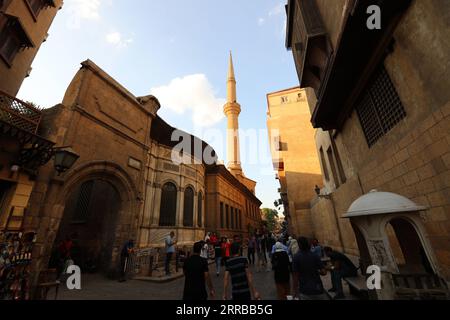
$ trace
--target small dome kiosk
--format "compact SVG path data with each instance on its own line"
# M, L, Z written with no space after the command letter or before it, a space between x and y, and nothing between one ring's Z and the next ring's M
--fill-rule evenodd
M356 236L361 258L361 266L364 273L369 265L377 265L381 270L382 289L368 292L371 299L412 299L435 298L446 298L448 293L445 282L439 278L440 272L432 248L429 243L426 231L423 224L427 207L421 206L403 196L388 192L380 192L375 189L355 201L343 217L350 220Z

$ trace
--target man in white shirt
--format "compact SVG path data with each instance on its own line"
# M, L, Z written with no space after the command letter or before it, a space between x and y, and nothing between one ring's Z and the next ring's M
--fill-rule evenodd
M166 237L165 241L166 251L165 268L166 276L170 276L171 275L170 270L170 262L172 257L175 252L175 246L177 242L174 240L175 233L172 231L169 236Z

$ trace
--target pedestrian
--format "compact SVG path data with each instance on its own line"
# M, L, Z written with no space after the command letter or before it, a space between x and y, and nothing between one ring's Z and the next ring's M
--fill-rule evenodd
M204 241L200 241L200 242L202 245L201 253L200 256L205 259L208 260L208 257L209 247L208 243Z
M255 263L255 254L256 244L256 240L255 236L250 236L248 243L248 253L247 251L248 258L250 265L254 265Z
M232 257L226 262L226 270L224 280L224 287L223 300L228 300L228 290L230 279L231 277L232 289L232 300L237 301L247 301L252 300L252 295L255 300L260 300L260 294L255 289L253 283L253 278L248 265L248 259L240 255L241 247L239 243L234 242L231 247L231 253Z
M120 275L119 282L125 282L126 280L126 269L128 264L128 260L134 249L134 241L131 239L126 242L122 248L120 258L120 268L119 273Z
M210 242L214 247L218 241L218 239L216 234L215 232L213 233L212 234L210 238Z
M323 258L323 252L322 247L317 239L313 239L311 243L311 251L315 254L319 256L321 258Z
M298 241L294 238L292 238L289 242L288 249L288 253L290 261L290 266L292 272L292 267L293 257L297 254L299 250Z
M293 238L290 242L288 249L289 254L292 258L298 253L299 249L298 241L297 240Z
M215 242L215 248L214 246L215 254L216 272L217 277L219 277L221 269L222 257L222 240Z
M287 300L287 296L290 295L290 262L288 254L284 249L282 244L278 241L275 246L276 246L275 251L272 256L272 268L274 272L274 276L277 292L278 300Z
M72 260L72 254L73 242L70 236L66 236L65 240L61 241L58 247L58 267L57 269L58 277L63 273L66 271L66 265L68 260Z
M267 247L268 247L267 243L268 241L267 236L264 232L261 237L260 244L262 257L265 264L266 266L267 264L267 254L266 256L267 251Z
M311 252L309 241L306 238L302 237L298 239L300 251L293 257L293 287L294 295L301 300L328 300L328 298L324 291L321 275L326 275L326 270L322 261L319 257Z
M183 270L185 277L185 283L183 295L183 301L206 301L208 298L208 294L206 288L206 283L208 285L210 298L214 300L215 294L215 290L214 290L209 272L208 264L207 260L201 257L200 254L204 245L204 241L194 243L193 254L184 262Z
M239 235L234 235L233 238L233 243L238 243L240 247L240 255L243 256L243 248L242 237Z
M271 256L275 253L277 246L281 246L282 249L287 253L288 253L288 247L286 245L279 241L278 241L274 243L271 250Z
M231 244L229 240L225 237L223 238L222 239L222 259L223 265L225 265L227 260L230 258L231 254Z
M352 261L344 254L340 252L336 251L329 247L325 247L324 250L325 254L330 258L331 265L331 272L332 288L328 291L336 293L333 299L344 299L345 297L342 284L342 279L346 277L356 277L358 268L354 265Z
M166 276L170 276L171 275L170 268L170 264L172 257L175 252L175 246L177 242L175 240L175 234L173 231L166 237L165 242L166 251L165 264L165 270Z
M262 240L264 236L259 236L257 237L256 238L256 250L258 261L257 263L256 272L260 272L260 267L262 267L264 269L266 267L267 261L265 254L265 247L262 241Z
M273 247L275 244L276 243L275 238L273 234L268 234L267 248L267 252L269 256L270 260L272 256Z

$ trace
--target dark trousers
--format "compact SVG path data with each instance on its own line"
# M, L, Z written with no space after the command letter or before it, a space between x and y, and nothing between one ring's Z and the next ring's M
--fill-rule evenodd
M343 290L342 279L346 277L352 277L357 276L357 273L353 272L349 272L349 271L345 269L341 270L337 269L335 269L331 271L331 277L333 289L337 290L336 291L336 294L340 295L344 295Z
M255 249L253 248L248 248L248 259L250 264L254 264L255 262Z
M120 261L120 271L119 269L120 280L126 280L126 271L127 257L125 256L121 256Z
M166 275L169 275L170 273L170 263L173 253L168 253L166 254L165 265L165 269Z

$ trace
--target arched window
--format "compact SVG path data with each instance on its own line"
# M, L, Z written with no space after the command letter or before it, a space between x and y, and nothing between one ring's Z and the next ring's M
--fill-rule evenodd
M201 193L199 193L198 198L198 216L197 223L198 227L202 227L203 225L202 217L203 209L203 194Z
M184 211L183 221L183 225L186 227L193 227L194 201L194 192L192 188L189 187L185 189L184 196L184 208L183 213Z
M161 202L160 209L160 221L159 226L176 226L176 218L177 196L177 187L172 183L166 183L162 188Z

